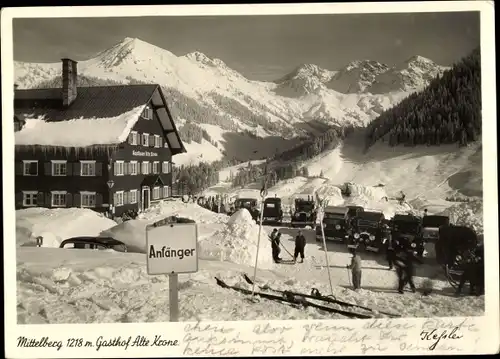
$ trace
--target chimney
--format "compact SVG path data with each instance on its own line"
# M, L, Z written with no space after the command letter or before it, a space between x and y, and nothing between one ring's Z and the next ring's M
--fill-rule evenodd
M68 58L64 58L62 61L62 96L63 106L66 107L70 106L72 102L76 99L77 95L77 62Z

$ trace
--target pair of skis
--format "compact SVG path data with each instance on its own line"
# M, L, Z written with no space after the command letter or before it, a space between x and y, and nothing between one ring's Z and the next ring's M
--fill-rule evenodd
M279 302L284 302L289 304L296 308L307 307L312 307L324 311L332 313L340 314L350 318L368 319L373 317L370 315L362 314L358 313L345 311L329 307L314 303L308 301L302 297L297 296L291 297L292 296L286 297L281 295L277 295L266 293L257 290L254 294L262 298ZM219 278L215 277L217 284L223 288L227 289L231 289L246 295L252 295L252 291L247 289L236 286L231 286L227 284Z
M372 318L375 311L371 308L341 301L331 296L322 296L320 292L315 288L313 288L310 295L292 291L284 291L273 289L266 285L264 286L259 286L260 291L253 294L265 299L288 303L295 307L311 307L328 312L333 313L340 314L350 318L367 319ZM370 311L373 314L365 314L347 311L330 307L312 302L306 299L326 302L327 303L340 305L344 307L357 308ZM243 294L251 295L252 291L240 287L228 285L220 279L216 277L217 284L223 288L235 290ZM399 317L399 315L387 312L379 311L379 313L392 317ZM253 281L244 273L244 279L248 284L253 285ZM273 294L262 292L263 291L270 291L278 294Z
M339 300L334 297L330 295L326 296L321 295L318 289L312 288L310 295L305 294L286 290L284 291L273 289L266 285L262 286L257 286L262 290L267 290L282 294L285 296L302 296L309 299L319 300L333 304L337 304L345 307L358 308L366 310L372 312L376 311L371 308L359 305L346 302ZM380 313L392 317L399 317L399 315L392 313L381 311L377 311ZM248 284L253 285L253 281L245 274L243 274L245 280Z

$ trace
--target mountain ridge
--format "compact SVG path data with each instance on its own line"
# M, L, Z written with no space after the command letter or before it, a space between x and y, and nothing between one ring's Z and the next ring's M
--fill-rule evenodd
M179 122L196 119L217 143L217 148L211 149L213 153L223 154L225 149L239 149L236 143L229 143L238 139L230 133L246 133L254 137L255 148L267 148L261 151L258 158L274 155L277 150L286 150L291 139L313 133L318 126L312 124L342 127L346 126L363 127L385 110L416 90L408 85L401 91L374 94L366 92L343 93L331 88L327 85L339 72L327 70L313 64L302 64L276 82L267 82L250 80L226 64L223 60L208 56L197 50L181 56L136 38L128 37L109 48L100 52L93 57L78 63L79 75L127 84L134 83L157 83L174 95L178 111L174 115ZM39 63L15 62L15 80L20 88L32 88L43 82L49 82L61 73L61 63ZM407 76L420 75L426 71L436 73L430 63L419 61L427 67L419 72L418 62L412 62L413 72L408 71ZM282 139L277 146L260 146L267 138ZM366 69L377 68L376 62L368 60ZM202 154L204 149L198 148L194 153ZM425 85L418 80L410 84ZM433 75L424 75L427 79Z

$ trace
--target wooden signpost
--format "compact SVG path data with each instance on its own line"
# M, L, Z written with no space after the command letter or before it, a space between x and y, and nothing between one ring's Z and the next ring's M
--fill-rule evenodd
M170 321L177 322L179 315L178 274L186 273L193 273L198 271L198 232L196 223L163 223L159 222L146 227L147 261L147 273L150 275L156 275L165 274L169 276L169 295Z

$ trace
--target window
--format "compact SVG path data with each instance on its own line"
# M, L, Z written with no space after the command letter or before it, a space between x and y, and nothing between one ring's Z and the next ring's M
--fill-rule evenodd
M88 192L82 191L81 193L80 191L81 197L81 207L95 207L96 205L96 192Z
M66 205L66 196L67 192L65 191L52 191L51 194L52 199L51 203L52 207L65 207Z
M171 172L171 163L167 161L164 161L162 164L162 172L165 174L167 174Z
M137 145L138 143L138 135L137 131L131 131L129 135L129 136L128 140L129 144L133 145Z
M154 187L153 190L153 199L156 200L160 198L160 187Z
M83 176L95 176L96 174L96 162L94 161L80 161L80 167L81 171L80 175Z
M116 161L114 165L114 175L119 176L125 175L124 174L124 161Z
M37 201L38 193L37 191L23 191L23 206L27 207L36 206L38 205L38 199Z
M159 172L159 162L155 161L154 163L153 161L153 172L154 174L158 174Z
M123 206L124 202L124 191L119 191L115 193L114 198L114 207Z
M145 133L143 133L142 136L142 145L145 146L149 146L149 134Z
M52 160L52 176L66 176L67 174L67 161L63 160L60 161L56 160Z
M138 193L138 191L136 190L131 190L129 194L129 202L130 204L134 204L137 203Z
M168 198L170 195L169 190L169 186L163 186L163 196L164 198Z
M38 161L31 161L25 160L27 161L23 161L23 175L26 176L37 176L38 174Z
M132 175L137 175L138 173L138 165L137 161L131 161L129 165L129 174Z
M142 117L146 119L151 120L153 117L153 113L152 109L148 106L146 106L142 114Z
M159 135L154 135L154 147L156 148L160 148L161 146L161 139Z
M142 166L141 171L142 174L150 174L150 162L144 161L146 162L142 162Z

